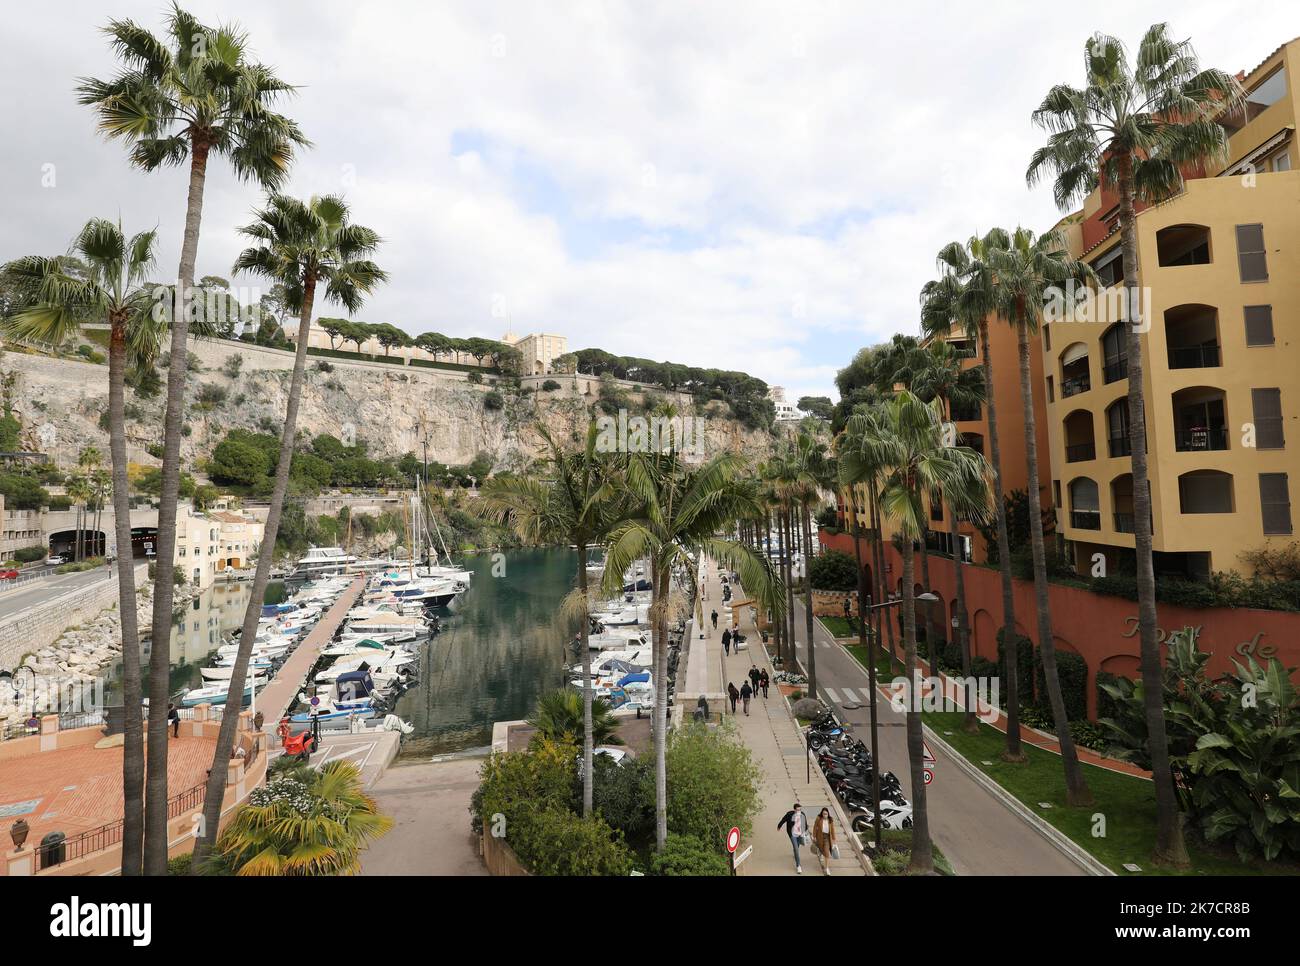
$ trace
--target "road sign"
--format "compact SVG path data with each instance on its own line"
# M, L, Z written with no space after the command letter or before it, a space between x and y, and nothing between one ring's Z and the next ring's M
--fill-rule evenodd
M924 783L927 787L931 784L934 778L934 772L932 768L924 768Z
M935 758L927 743L923 741L923 767L929 769L933 769L937 763Z
M747 848L733 857L733 868L738 867L749 857L752 855L753 849L753 845L745 847Z
M734 854L738 846L740 837L740 833L738 827L732 827L727 836L726 845L728 852Z

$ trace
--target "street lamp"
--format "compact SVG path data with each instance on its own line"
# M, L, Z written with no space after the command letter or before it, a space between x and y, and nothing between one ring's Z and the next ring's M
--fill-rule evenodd
M869 706L871 737L873 817L874 847L878 855L882 846L882 830L880 818L880 798L878 742L877 688L876 669L876 646L878 633L872 637L869 646L868 673L871 701ZM889 598L881 603L868 605L867 610L871 612L899 605L902 601L902 596ZM940 599L929 591L915 596L914 601L923 601L929 604Z

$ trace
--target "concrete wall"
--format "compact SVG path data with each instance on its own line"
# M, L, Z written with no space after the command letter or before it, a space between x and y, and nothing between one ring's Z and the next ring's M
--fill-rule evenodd
M23 655L37 651L53 643L66 628L89 619L118 602L118 584L115 573L110 577L106 572L104 578L86 586L55 597L42 604L31 607L0 621L0 666L9 667L16 666ZM147 565L142 564L136 568L137 585L146 578Z
M524 868L515 854L504 839L494 837L485 830L481 837L481 853L490 875L499 876L527 876L531 874Z

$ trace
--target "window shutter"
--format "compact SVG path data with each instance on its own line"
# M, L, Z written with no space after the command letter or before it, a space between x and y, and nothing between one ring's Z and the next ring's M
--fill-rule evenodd
M1289 496L1288 473L1260 473L1259 478L1262 521L1264 535L1292 534L1292 527Z
M1262 224L1236 225L1236 230L1240 277L1241 282L1265 281L1268 279L1267 263L1264 244Z
M1253 305L1244 307L1244 315L1247 346L1268 346L1274 344L1273 322L1271 305Z
M1260 449L1280 449L1285 447L1282 409L1280 399L1280 389L1273 388L1251 389L1254 422L1256 431L1256 447Z

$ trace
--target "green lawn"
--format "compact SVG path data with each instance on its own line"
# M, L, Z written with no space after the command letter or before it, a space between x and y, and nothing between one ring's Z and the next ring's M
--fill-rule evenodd
M858 625L855 619L851 622L841 616L819 616L819 620L835 638L847 638L856 637L858 632Z
M1000 760L1005 740L1003 733L983 723L975 735L961 731L962 713L924 713L924 722L976 767L982 770L1037 814L1120 875L1131 875L1121 867L1127 862L1138 863L1146 874L1233 875L1297 875L1300 871L1294 864L1280 862L1243 864L1233 854L1205 847L1203 843L1188 841L1193 868L1182 873L1153 868L1149 858L1155 830L1155 801L1150 781L1089 765L1082 766L1096 805L1078 809L1066 808L1064 778L1059 756L1026 744L1027 763L1016 765ZM1105 837L1092 835L1096 815L1105 817ZM1039 802L1050 802L1051 808L1040 808Z

